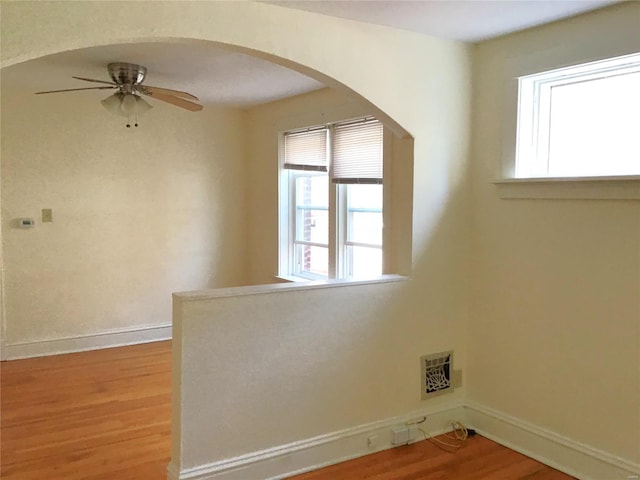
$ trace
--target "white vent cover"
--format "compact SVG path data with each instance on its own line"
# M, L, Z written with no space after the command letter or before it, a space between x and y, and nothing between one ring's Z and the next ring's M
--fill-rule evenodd
M431 398L434 394L446 392L452 388L453 362L453 351L449 351L427 355L421 357L422 399Z

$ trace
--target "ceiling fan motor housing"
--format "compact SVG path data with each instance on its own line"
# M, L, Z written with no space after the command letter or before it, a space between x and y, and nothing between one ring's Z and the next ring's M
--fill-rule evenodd
M116 84L121 85L134 86L142 83L147 72L146 67L140 65L120 62L108 64L108 71L111 78Z

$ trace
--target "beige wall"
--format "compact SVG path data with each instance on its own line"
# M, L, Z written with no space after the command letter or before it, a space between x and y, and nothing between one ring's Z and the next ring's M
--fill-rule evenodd
M352 326L373 322L381 336L373 343L377 362L402 367L400 384L389 371L384 385L399 386L398 394L366 412L368 419L405 412L419 404L409 369L418 369L418 354L456 348L458 367L465 369L465 390L469 400L633 462L639 462L640 378L638 371L640 351L640 207L637 201L563 200L503 200L489 181L500 173L506 131L512 130L504 113L513 68L546 68L640 50L637 24L639 4L634 2L470 47L421 35L249 2L163 2L150 9L142 3L121 3L116 10L110 2L63 3L12 2L3 4L2 28L3 66L67 49L119 42L169 38L221 42L255 50L258 54L297 67L361 95L415 137L412 195L412 281L393 286L391 306L366 318L358 316ZM254 432L252 418L236 408L234 393L240 398L248 388L243 375L247 363L227 364L221 359L228 401L222 406L234 421L221 426L239 437L218 451L215 437L198 430L193 442L209 442L211 456L205 458L196 450L188 466L221 459L215 454L234 455L320 431L312 416L315 404L305 404L297 425L289 425L290 411L275 414L266 433L245 447L237 439ZM232 353L248 338L257 338L257 359L278 346L281 335L291 334L284 310L259 322L250 322L261 310L246 304L241 311L242 330L230 330L225 347ZM331 349L343 342L332 329L341 325L316 308L314 316L304 317L303 339ZM342 408L333 410L325 429L353 426L365 419L360 411L363 389L348 399L335 389ZM276 355L291 372L308 349L306 344L292 341ZM336 295L348 312L375 300L381 291L363 288L361 296ZM468 174L471 50L475 50L472 172ZM200 326L206 326L215 309L203 303L190 313ZM199 394L199 365L187 364L193 388L180 394ZM252 267L251 275L263 280L274 265L272 258ZM360 362L371 351L368 344L360 342L350 358ZM349 376L328 354L323 367ZM378 379L374 367L363 364L359 374ZM307 297L293 293L288 301L297 307ZM193 411L210 406L208 399L188 405ZM33 205L32 210L52 206L58 220L58 206ZM261 393L279 393L273 383ZM273 184L263 192L273 201ZM249 252L257 251L256 240L251 240ZM252 194L247 199L252 204L260 199ZM285 434L274 430L288 424Z
M252 233L249 238L248 259L249 281L254 284L275 282L274 275L278 274L278 186L279 182L278 143L279 134L288 130L339 121L376 113L371 105L356 96L327 88L322 90L257 107L249 110L246 134L248 181L252 187L248 189L248 218ZM388 273L410 273L412 169L412 149L403 148L406 144L413 145L413 139L401 139L388 129L385 135L385 211L389 213L385 231L385 253L388 258L384 261L389 267Z
M499 175L506 132L513 131L513 120L505 116L513 72L550 68L640 51L640 3L631 2L593 13L484 43L475 48L474 127L472 160L473 172L473 287L471 300L468 399L580 443L591 446L631 462L640 463L640 202L631 200L609 201L594 199L555 200L551 198L531 200L502 199L491 181ZM571 185L555 188L555 194L571 196Z
M376 110L400 131L405 130L415 138L413 179L412 250L414 264L421 262L434 279L432 285L449 292L442 297L434 292L435 304L454 302L452 312L457 319L467 309L456 300L466 294L467 224L464 179L469 135L470 71L471 51L468 46L415 33L308 13L258 2L164 2L155 4L151 12L143 2L126 2L126 16L123 2L117 10L107 1L81 3L49 2L27 3L10 2L3 5L2 26L2 64L7 65L63 50L126 41L130 42L167 39L171 41L194 42L211 41L250 50L255 54L298 69L324 81L334 87L354 92L369 101ZM429 260L427 251L432 248L438 250L436 263ZM37 31L29 27L34 24L40 25ZM444 277L435 279L441 271Z
M210 109L196 114L160 104L141 119L139 128L126 129L124 118L108 114L98 102L103 96L85 92L39 96L31 92L2 90L2 233L4 257L6 344L11 345L171 324L171 291L237 285L245 282L244 244L246 236L244 211L244 113L238 110ZM16 229L17 217L35 217L37 226L28 230ZM53 223L40 223L41 208L53 208Z
M174 301L176 334L173 384L182 388L173 392L179 399L173 412L173 463L187 475L189 470L215 463L217 468L225 468L225 460L310 438L428 409L446 408L462 398L462 390L426 402L420 401L420 355L437 342L452 346L450 331L431 331L426 322L419 322L406 297L409 281L387 283L311 288L298 284L277 289L266 286L176 294ZM229 478L272 478L269 474L237 473ZM289 472L295 468L282 462L278 474ZM427 431L437 428L432 417L424 427ZM381 434L379 447L389 446L387 437ZM366 441L358 439L359 451L366 451Z
M257 2L158 2L150 9L144 2L119 3L115 9L112 2L62 2L22 3L2 4L2 60L5 65L68 49L120 42L159 39L201 40L219 42L255 50L258 54L304 70L340 88L351 90L370 101L373 107L395 121L415 138L413 180L404 193L411 191L413 279L401 285L388 308L368 318L354 317L358 329L375 322L376 330L365 330L377 336L376 363L366 363L372 347L354 336L354 351L347 357L361 363L361 372L373 381L357 383L355 397L337 387L331 392L334 404L342 407L328 412L330 422L321 429L356 427L363 418L361 407L370 387L382 377L386 387L401 386L381 404L366 410L367 418L374 421L381 415L404 414L421 403L419 393L420 372L419 355L451 349L456 350L456 368L465 369L469 224L464 172L468 155L471 59L469 46L408 32L292 10ZM229 413L234 420L232 446L222 448L226 440L210 431L194 430L190 442L210 445L206 458L198 454L196 462L213 462L230 453L249 454L259 441L261 445L297 440L293 434L319 431L313 416L318 404L299 404L299 426L290 425L290 412L279 411L270 421L273 427L288 426L282 435L271 429L246 445L239 440L255 433L252 414L235 409L233 398L242 398L248 387L245 374L250 358L242 362L218 364L227 380L225 395L232 401L220 405L217 414ZM263 323L246 316L242 331L269 340L257 343L256 359L265 358L271 345L277 345L290 326L284 317L270 316ZM303 336L314 343L314 349L331 348L348 338L335 335L341 317L328 321L318 307L304 322L314 328ZM379 291L364 289L359 296L341 294L338 299L344 311L356 311L361 305L376 304ZM278 352L283 363L291 367L310 347L304 342L291 341ZM341 358L324 354L325 368L340 373L340 386L348 383L350 374ZM176 390L176 395L199 395L201 390L216 387L190 378L190 389ZM263 398L281 398L278 389L289 381L279 377L279 383L264 384ZM200 408L208 412L218 393L211 389L211 396L189 405L191 415ZM464 388L433 401L444 405L462 399ZM230 334L226 348L242 350L242 338ZM215 322L205 322L207 338L215 338ZM395 365L403 370L398 380L393 378ZM386 375L380 376L376 366L384 363ZM290 302L297 305L305 300L294 295ZM199 312L200 318L210 318L210 312ZM189 344L176 346L176 355ZM179 446L184 440L174 435ZM181 368L181 356L174 367ZM181 427L174 417L175 429Z

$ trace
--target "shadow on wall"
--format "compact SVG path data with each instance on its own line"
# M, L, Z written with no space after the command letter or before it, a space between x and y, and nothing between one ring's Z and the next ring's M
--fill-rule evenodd
M227 470L229 460L294 442L429 408L447 408L462 398L464 389L430 400L427 406L421 399L420 356L449 349L456 351L456 369L464 366L466 307L466 285L464 278L466 235L460 235L466 227L466 192L459 186L449 198L441 217L419 255L413 277L400 282L281 290L272 286L258 286L259 293L245 293L253 287L177 295L174 321L176 337L173 366L175 386L172 470L193 471L203 466L218 471Z

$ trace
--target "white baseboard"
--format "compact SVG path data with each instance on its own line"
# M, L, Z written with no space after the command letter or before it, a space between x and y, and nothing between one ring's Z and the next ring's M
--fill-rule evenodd
M390 431L392 427L423 416L427 416L427 422L420 426L431 436L440 434L451 429L451 421L460 420L483 436L581 480L626 480L640 474L640 465L576 441L522 420L476 403L469 402L456 402L438 409L424 410L296 442L180 471L177 465L171 463L167 469L169 480L278 480L378 451L392 448ZM376 448L368 448L367 439L373 435L379 436ZM413 441L420 441L423 437L418 437Z
M168 480L274 480L281 479L375 452L391 448L391 427L425 416L428 420L420 426L428 435L437 435L451 430L451 421L461 420L465 412L461 402L453 402L447 406L436 409L425 409L400 417L391 418L276 447L205 465L180 471L175 464L168 464ZM368 438L373 435L377 435L377 445L373 448L368 448ZM422 433L411 442L423 440Z
M565 473L582 480L626 480L640 474L640 465L576 441L522 420L468 400L465 404L467 423L481 435Z
M172 325L164 325L136 327L88 335L12 344L4 344L2 350L2 360L10 360L53 355L114 347L172 339Z

